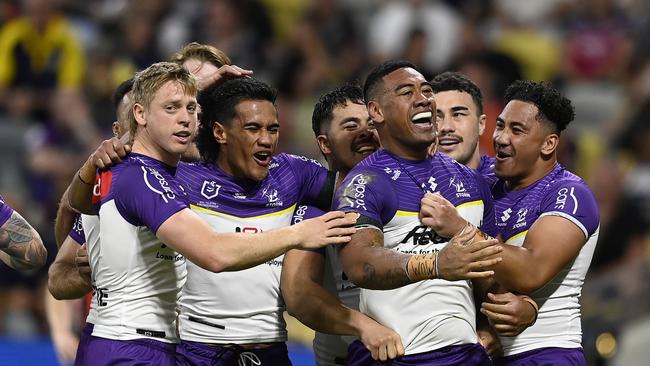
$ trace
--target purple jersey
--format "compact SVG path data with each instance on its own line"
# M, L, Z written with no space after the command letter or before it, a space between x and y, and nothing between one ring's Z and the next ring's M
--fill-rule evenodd
M493 190L498 229L504 241L508 244L522 246L528 231L539 218L549 215L562 217L573 223L583 232L585 243L575 259L568 264L547 284L531 294L540 306L538 318L535 324L516 337L502 337L501 342L506 356L546 347L577 348L581 347L581 331L579 298L586 273L591 261L597 240L599 229L599 211L594 195L584 181L558 164L552 171L540 180L525 188L513 191L507 189L505 183L501 180L496 183Z
M489 185L489 186L493 186L495 182L499 179L497 178L494 172L495 158L488 155L481 155L480 158L479 167L476 169L483 177Z
M231 232L254 233L267 231L290 225L291 219L298 202L310 203L320 207L327 207L331 198L333 178L318 162L294 155L280 154L271 161L267 177L259 182L235 179L213 164L206 163L180 164L177 176L187 189L191 209L204 219L215 231L225 233ZM190 262L187 263L187 282L183 288L180 303L179 329L182 340L205 343L261 343L286 341L286 326L283 318L284 306L280 293L280 277L283 261L283 255L255 267L235 272L211 273Z
M166 342L177 342L176 325L176 308L178 295L185 278L185 258L162 243L155 234L159 227L174 214L187 207L185 191L174 178L175 168L147 156L132 153L123 162L99 173L99 187L95 191L94 201L100 204L99 215L100 227L97 256L91 257L95 290L98 304L93 335L109 339L130 340L140 338L150 338Z
M85 235L82 223L81 215L77 214L74 220L73 225L68 235L76 242L80 245L82 245L87 242L86 241Z
M385 248L409 254L426 254L441 250L449 242L418 221L420 202L425 192L438 192L455 206L464 218L491 235L495 235L493 204L488 185L477 172L460 164L440 153L422 161L411 161L400 158L384 150L380 150L359 163L347 176L335 196L334 208L356 212L362 215L357 222L358 226L373 227L383 231ZM393 329L401 335L407 355L431 351L452 345L476 343L475 312L471 281L428 280L391 290L375 290L361 289L360 309L383 325Z
M6 204L3 197L1 195L0 197L0 227L2 227L9 219L13 213L14 211L11 207Z

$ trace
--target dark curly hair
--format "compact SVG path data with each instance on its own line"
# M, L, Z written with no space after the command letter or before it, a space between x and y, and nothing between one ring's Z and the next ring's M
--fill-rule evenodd
M349 102L362 105L366 105L363 98L363 92L359 85L346 84L328 92L320 97L314 107L312 118L312 128L316 136L321 135L327 128L333 117L333 112L335 108L340 106L344 107Z
M366 101L369 101L375 97L376 88L382 81L383 77L391 73L396 70L404 68L411 68L421 73L421 72L417 66L410 62L401 60L390 60L392 61L387 61L373 68L366 78L363 89L363 94Z
M506 104L512 100L516 100L533 103L538 109L537 119L549 122L554 128L554 132L560 134L575 117L575 111L570 100L560 94L560 92L549 84L536 82L525 80L519 80L512 83L507 89L505 95L505 100Z
M456 72L444 72L434 77L431 81L431 86L434 92L437 93L447 91L454 91L465 92L471 96L477 108L478 115L483 114L482 94L478 86L463 74Z
M134 82L134 77L123 82L117 87L112 96L112 102L114 109L117 114L117 110L124 96L132 90Z
M212 85L199 93L197 100L201 108L200 124L198 130L196 141L201 157L204 161L211 162L216 162L219 152L219 143L214 139L213 130L215 122L226 124L230 123L236 114L235 108L240 102L248 100L265 100L275 104L277 93L275 89L264 83L253 78L234 78L217 85Z

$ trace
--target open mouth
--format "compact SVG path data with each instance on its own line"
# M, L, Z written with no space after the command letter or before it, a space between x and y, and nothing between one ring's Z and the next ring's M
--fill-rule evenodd
M512 154L506 151L502 150L497 150L496 153L495 158L498 160L504 160L511 157L512 155Z
M262 165L260 166L267 167L270 163L272 158L272 154L269 152L258 152L253 154L253 157L257 164Z
M449 150L453 149L463 141L459 138L450 136L447 136L443 137L439 137L438 142L438 146L441 148Z
M432 126L432 113L430 112L422 112L415 114L412 118L412 123L416 124L417 125L425 125Z
M362 154L370 154L376 151L377 150L377 146L373 144L363 144L358 146L353 150L357 153Z
M175 137L183 143L186 143L190 141L191 139L191 133L188 131L180 131L173 134Z

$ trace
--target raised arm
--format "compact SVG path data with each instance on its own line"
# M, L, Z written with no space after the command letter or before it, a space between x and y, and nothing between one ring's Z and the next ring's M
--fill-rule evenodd
M371 352L372 357L383 361L404 355L404 350L400 336L392 330L383 326L359 311L348 308L341 303L338 298L323 287L323 275L325 268L325 256L314 251L296 250L290 250L284 257L281 281L282 294L290 314L309 327L322 333L357 336Z
M336 211L293 225L258 234L224 233L216 233L201 219L189 209L182 209L171 216L160 226L156 233L157 237L163 242L176 250L194 263L210 271L216 272L227 271L236 271L252 267L267 261L295 248L313 249L332 244L340 244L348 242L356 229L351 227L356 221L356 216L350 215L346 216L343 212Z
M19 214L15 211L12 211L8 219L0 227L0 259L9 266L20 271L24 271L36 269L41 267L46 263L47 253L40 236L32 226ZM0 205L6 205L1 200Z
M118 162L130 152L130 146L124 144L118 139L114 137L109 140L103 141L97 149L86 161L73 178L70 184L66 190L67 194L67 203L69 207L83 214L96 215L96 210L92 203L93 190L95 185L96 170L105 168Z
M76 219L78 214L75 211L70 205L68 195L69 189L70 188L66 189L61 198L59 204L57 211L55 222L55 238L57 249L60 249L64 241L68 236L68 234L72 228Z

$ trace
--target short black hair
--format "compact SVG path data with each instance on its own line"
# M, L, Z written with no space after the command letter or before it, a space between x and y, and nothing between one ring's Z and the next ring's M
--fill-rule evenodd
M537 119L547 121L555 127L555 132L559 134L575 117L574 107L569 99L561 95L559 91L547 83L540 83L527 80L517 80L508 87L505 94L505 103L515 100L529 102L537 106L538 110Z
M419 68L410 62L402 60L389 60L373 68L366 78L363 89L363 94L366 102L371 100L374 95L376 87L381 81L383 77L391 73L396 70L404 68L412 68L417 71L420 72Z
M132 78L122 82L115 90L112 96L112 103L115 111L117 114L117 110L124 96L132 90L134 82L134 78Z
M208 162L215 162L219 153L219 144L215 139L213 133L214 123L219 122L223 124L229 123L236 115L236 107L240 102L248 100L265 100L275 104L277 95L277 91L265 83L251 77L229 79L220 84L212 85L200 92L197 99L201 109L200 123L196 140L197 145L202 159Z
M449 91L455 91L467 93L471 96L477 108L478 115L483 115L482 94L478 86L475 84L468 78L464 75L458 72L444 72L434 77L431 81L431 86L434 93Z
M330 123L333 117L333 112L336 107L347 105L348 101L357 104L365 105L363 97L363 92L360 86L353 84L346 84L324 94L320 97L314 107L312 118L312 126L315 136L321 135L326 125Z

